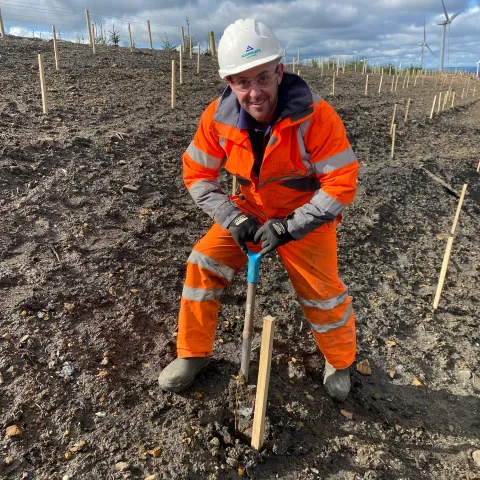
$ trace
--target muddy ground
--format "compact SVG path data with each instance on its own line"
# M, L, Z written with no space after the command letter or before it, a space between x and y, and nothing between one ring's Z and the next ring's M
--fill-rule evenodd
M350 397L340 405L330 400L322 386L323 361L306 326L285 272L275 255L263 261L257 299L251 386L237 383L247 278L243 271L224 295L212 365L184 394L164 394L157 387L157 375L175 356L176 320L188 253L212 222L190 199L181 179L181 155L190 142L203 109L224 89L213 58L202 56L200 76L196 74L196 59L184 59L184 84L177 86L177 108L170 109L171 53L103 47L93 56L86 45L60 43L60 71L55 72L51 42L10 37L0 41L0 421L0 479L240 479L480 479L479 259L480 183L477 168L480 158L479 81L462 79L449 77L447 86L433 76L404 88L402 77L392 95L391 78L386 74L379 94L380 75L370 75L368 96L364 94L365 76L350 71L336 78L335 96L331 96L331 72L301 66L301 75L340 112L360 162L359 192L338 230L341 278L350 288L355 307L359 342ZM249 448L262 318L269 313L277 319L263 451ZM468 184L440 306L434 313L432 303L462 184ZM433 97L451 84L456 93L455 105L429 118ZM44 53L50 114L42 115L37 53ZM398 102L396 154L391 160L390 125L394 102ZM363 376L355 367L368 359L372 374ZM425 168L450 185L454 194L426 173ZM412 99L408 122L403 123L408 98ZM226 189L230 189L230 178L221 177Z

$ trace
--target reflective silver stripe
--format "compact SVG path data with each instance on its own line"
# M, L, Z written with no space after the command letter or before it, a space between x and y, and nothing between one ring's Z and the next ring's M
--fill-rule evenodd
M226 140L225 137L219 137L219 143L222 148L225 149Z
M346 290L345 292L328 300L311 300L300 297L297 297L298 301L302 306L320 309L321 310L330 310L344 303L348 296L348 291Z
M189 191L196 204L212 218L224 228L227 228L233 219L241 213L239 209L231 202L230 197L223 192L219 183L218 180L199 180L190 187Z
M220 263L208 256L193 249L188 259L188 262L198 265L204 269L210 271L218 276L223 278L229 282L232 281L235 274L235 270L227 266Z
M183 286L182 297L187 300L196 301L200 301L215 300L222 294L223 288L216 289L210 290L190 287Z
M313 196L310 202L295 210L292 217L287 218L287 226L288 230L294 238L299 239L323 224L331 221L342 212L345 206L326 193L322 190L318 190Z
M337 154L320 161L312 164L314 172L318 174L325 174L346 166L354 162L356 159L355 155L351 147Z
M297 130L297 141L299 149L300 154L300 158L302 159L303 164L309 168L307 175L311 173L310 153L307 152L305 146L305 142L304 138L307 130L311 122L311 117L308 120L300 124Z
M353 308L351 302L345 312L342 318L337 322L326 324L313 324L308 322L312 329L313 330L318 333L326 333L330 331L344 326L347 322L352 312Z
M319 190L312 198L310 203L314 206L319 210L331 214L334 218L341 213L345 209L345 205L344 205L332 197L322 190Z
M313 102L316 104L314 105L318 105L322 99L323 98L318 95L312 92Z
M186 151L189 156L197 163L207 168L219 170L223 163L224 158L219 158L209 155L202 150L195 146L193 141L192 141Z

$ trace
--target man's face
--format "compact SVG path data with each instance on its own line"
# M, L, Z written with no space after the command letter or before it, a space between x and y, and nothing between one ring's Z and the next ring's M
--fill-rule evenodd
M241 106L256 120L260 123L267 124L273 120L278 98L278 88L283 76L283 64L278 64L278 59L266 64L264 64L234 75L226 77Z

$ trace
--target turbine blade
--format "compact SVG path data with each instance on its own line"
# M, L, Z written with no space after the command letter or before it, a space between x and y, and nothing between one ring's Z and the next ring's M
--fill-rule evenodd
M434 56L436 56L433 51L432 51L428 45L426 45L426 46Z
M450 18L450 24L461 12L462 14L463 10L455 14L451 17Z
M425 20L425 16L424 18L424 42L426 42L426 31Z
M444 4L444 2L445 1L441 0L442 1L442 5L445 13L446 19L449 20L448 14Z

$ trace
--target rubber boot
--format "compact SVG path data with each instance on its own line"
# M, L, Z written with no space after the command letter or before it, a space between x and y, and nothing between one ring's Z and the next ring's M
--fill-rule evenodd
M178 393L183 390L191 384L198 373L209 364L210 360L209 356L205 357L177 358L166 367L162 371L159 376L159 385L162 390L174 392Z
M330 397L335 400L340 401L344 401L348 396L351 386L350 375L349 368L337 370L327 362L325 363L324 380L324 385Z

